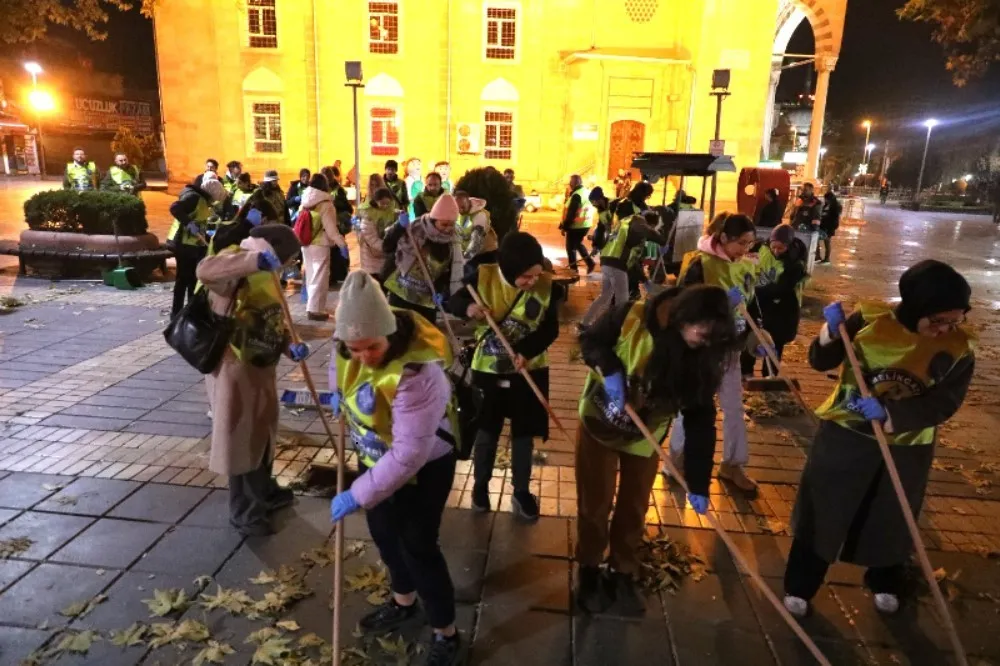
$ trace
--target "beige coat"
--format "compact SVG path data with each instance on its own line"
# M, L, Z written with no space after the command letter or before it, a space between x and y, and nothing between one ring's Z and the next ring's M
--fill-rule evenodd
M277 433L279 410L275 366L261 368L240 362L228 346L218 368L206 376L207 393L213 416L213 425L209 469L214 472L232 476L251 472L273 457ZM197 276L210 291L209 297L213 311L222 315L226 312L239 280L257 271L257 258L261 251L270 250L270 245L261 239L251 238L240 244L244 251L207 257L197 266Z

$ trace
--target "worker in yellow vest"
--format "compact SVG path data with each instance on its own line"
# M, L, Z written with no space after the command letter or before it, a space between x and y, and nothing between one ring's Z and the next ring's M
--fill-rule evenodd
M168 232L166 244L174 254L176 265L176 271L171 318L175 317L184 305L186 296L189 301L193 295L197 281L196 270L198 263L206 256L208 247L208 219L214 215L214 206L226 199L227 193L221 182L213 172L205 172L199 187L193 183L183 189L177 199L170 207L170 213L175 219Z
M429 213L437 199L444 193L443 184L441 175L436 172L431 172L425 178L424 189L413 199L414 216L419 217Z
M454 446L459 431L451 384L444 370L453 360L447 339L438 329L416 312L391 309L378 283L365 271L352 271L344 282L335 315L334 347L329 368L329 385L333 393L330 406L347 424L349 441L357 452L361 476L331 501L331 518L335 523L359 509L365 509L368 528L390 575L391 595L387 601L359 620L361 632L383 635L424 615L434 631L425 663L441 666L457 665L461 657L461 640L455 626L455 590L438 539L443 512L453 485L456 465Z
M208 290L210 307L218 314L229 313L234 325L227 347L219 364L206 378L207 393L213 417L211 448L208 466L211 471L228 476L230 523L243 536L266 536L273 532L267 515L294 502L291 490L280 488L272 476L272 465L276 448L279 407L276 386L276 366L283 355L297 362L308 357L309 349L304 343L290 344L291 337L282 314L281 296L272 274L297 255L300 247L293 231L281 224L256 226L238 246L231 246L199 263L196 276ZM203 187L210 182L221 183L204 179Z
M710 233L699 240L698 249L684 256L678 280L679 285L706 284L724 289L729 295L737 332L746 340L748 333L748 326L737 310L738 306L751 300L756 279L755 265L745 256L756 241L753 222L746 215L725 213L719 216L709 229ZM718 474L720 478L731 482L741 491L753 495L757 489L756 483L746 474L744 467L750 458L744 413L741 369L738 352L733 355L719 387L719 403L723 413L724 452ZM675 422L670 439L670 447L675 459L683 455L685 434L684 419L680 418Z
M115 158L115 164L109 169L101 183L101 190L119 192L138 196L141 191L147 187L147 183L142 178L138 167L129 164L128 156L123 153L116 153Z
M583 359L590 368L579 403L580 426L577 435L575 472L578 514L576 558L579 568L576 601L585 612L604 612L614 601L622 615L641 614L646 606L637 581L640 571L640 550L645 534L649 498L657 473L657 454L625 412L628 403L660 441L677 413L684 415L689 429L682 471L690 489L689 501L696 512L704 514L709 506L709 488L715 444L713 399L730 357L739 345L726 293L717 287L672 288L651 299L615 305L579 337ZM607 571L600 569L610 548Z
M495 263L498 246L498 239L491 223L490 213L486 207L487 201L481 198L473 197L463 190L455 191L454 197L459 209L459 217L456 223L457 232L461 236L464 260L473 266L485 263Z
M471 366L475 384L483 390L484 398L474 450L474 484L472 490L472 505L475 512L491 511L490 484L493 475L498 443L506 419L510 419L511 479L513 490L511 504L516 517L529 522L537 521L539 515L538 500L530 491L534 437L548 439L548 414L519 371L525 368L547 398L549 383L549 361L547 351L559 335L559 305L565 298L565 289L552 281L552 275L543 271L544 256L540 243L530 234L515 231L506 235L499 250L497 263L483 263L473 272L467 271L466 283L476 289L486 309L481 308L466 290L457 292L449 302L449 309L454 315L477 321L476 344ZM487 310L504 332L516 355L513 359L485 321Z
M566 249L568 261L568 266L571 271L578 271L577 260L577 253L581 256L587 267L587 275L594 271L595 263L583 244L583 240L591 228L593 211L587 190L584 188L581 176L575 174L570 177L569 186L569 193L559 229L566 237Z
M84 148L76 147L73 152L73 160L66 165L63 184L64 189L80 191L90 191L98 189L100 177L99 171L93 161L88 161Z
M816 410L821 422L805 463L794 512L794 535L784 579L786 608L794 615L804 616L831 563L839 560L867 567L865 582L880 613L897 612L913 545L870 422L882 423L907 501L918 520L934 458L937 428L953 416L965 399L974 371L973 334L962 326L970 307L971 288L956 270L939 261L925 259L904 272L899 281L900 302L894 306L884 303L861 303L848 318L839 302L824 308L825 324L809 349L809 363L815 370L825 373L840 367L838 383L829 398ZM853 345L874 397L862 398L843 345ZM840 325L845 325L849 341L840 338Z

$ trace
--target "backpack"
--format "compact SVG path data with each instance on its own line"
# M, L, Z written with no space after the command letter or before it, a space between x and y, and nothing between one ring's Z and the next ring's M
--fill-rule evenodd
M304 208L300 208L296 215L294 222L293 231L302 246L308 246L312 244L313 238L313 231L312 212Z

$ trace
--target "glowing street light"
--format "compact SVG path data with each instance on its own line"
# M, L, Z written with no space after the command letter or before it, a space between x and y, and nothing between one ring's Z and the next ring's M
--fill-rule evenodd
M868 159L869 147L871 130L872 126L872 120L864 120L861 125L866 131L866 136L863 153L863 162L867 163Z
M51 94L43 90L35 89L30 92L28 98L29 104L37 113L50 112L55 109L55 100Z
M971 174L967 174L964 176L964 180L967 182L971 182L973 179L973 175Z
M32 76L32 89L28 99L30 105L34 108L36 116L37 147L40 165L40 174L43 178L45 174L45 161L44 148L42 144L42 136L41 113L52 111L56 106L53 98L48 92L37 90L37 76L45 71L38 62L28 61L23 64L24 68Z
M29 61L24 63L24 68L32 77L33 87L37 85L37 76L42 73L43 73L43 69L39 63L33 61Z
M819 151L820 157L824 157L828 150L826 147L821 147Z
M876 147L876 144L872 143L867 143L865 150L865 163L869 163L868 162L872 153Z
M927 131L921 165L918 177L917 186L915 192L915 200L919 199L922 184L930 138L933 128L939 124L938 120L932 118L927 120L923 123L927 130Z

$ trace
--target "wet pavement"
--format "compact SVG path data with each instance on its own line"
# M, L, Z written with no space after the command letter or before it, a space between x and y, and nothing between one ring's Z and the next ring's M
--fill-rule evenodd
M127 649L112 643L112 634L135 623L202 622L215 640L232 646L225 664L250 664L259 646L244 641L250 633L289 619L267 649L295 648L309 631L330 639L330 568L319 549L331 536L326 499L304 496L277 516L278 534L267 539L240 539L227 527L225 481L206 470L209 428L202 379L161 342L170 284L160 282L130 293L88 283L53 283L19 277L8 268L0 276L0 294L14 294L28 304L0 317L0 542L7 557L0 553L0 665L16 664L34 650L50 651L67 638L89 630L101 637L86 654L51 653L45 664L189 664L207 644L189 637L151 649L148 636ZM658 481L649 503L648 527L688 545L708 563L702 581L685 580L677 591L653 594L645 618L587 617L572 611L572 552L576 508L572 445L553 428L553 439L540 445L534 483L545 516L536 526L519 526L509 514L509 478L501 462L492 487L500 512L484 516L470 512L469 464L460 463L441 539L459 592L459 621L474 664L809 664L810 656L675 488ZM935 567L942 568L965 646L978 665L1000 663L1000 447L1000 328L1000 234L988 218L905 212L869 204L864 224L846 220L834 240L834 265L817 267L808 289L800 340L786 349L787 368L813 406L824 399L833 381L806 368L804 354L823 305L833 299L892 298L899 274L915 261L929 256L952 262L974 284L974 308L969 320L980 336L976 375L967 403L944 429L920 525ZM775 416L757 397L751 397L751 474L761 482L761 496L750 502L714 481L712 507L737 544L777 591L790 541L787 526L812 427L805 416ZM948 664L948 644L926 594L918 595L893 619L876 614L857 568L837 564L804 626L833 664ZM257 603L277 588L258 574L282 567L312 594L266 615L179 603L165 618L152 617L144 601L157 591L184 589L189 597L242 588ZM552 405L574 435L576 403L585 373L571 327L600 289L597 274L572 287L560 338L552 351ZM326 462L333 455L314 411L282 410L277 472L282 483L297 483L312 461ZM345 595L343 644L360 648L355 663L405 663L400 651L419 664L413 643L429 632L419 625L404 632L404 646L363 642L351 635L377 584ZM377 557L361 517L347 521L348 544L360 551L344 567L356 585L377 574ZM290 293L301 332L315 350L308 366L324 386L332 324L306 323L303 305ZM541 237L551 258L563 256L552 213L529 217L525 229ZM165 228L169 196L151 192L148 200L152 229ZM279 386L302 388L301 371L285 360L279 367ZM59 611L103 596L83 617L68 618ZM0 191L0 212L18 208ZM319 661L318 646L299 650Z

